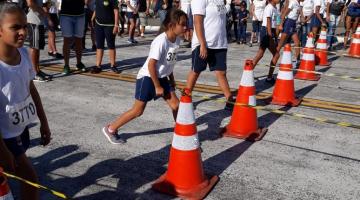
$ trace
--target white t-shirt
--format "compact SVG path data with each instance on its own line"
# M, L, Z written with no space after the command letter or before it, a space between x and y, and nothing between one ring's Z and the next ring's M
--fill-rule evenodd
M277 8L272 5L273 4L269 4L265 7L264 11L262 23L262 26L266 27L267 25L267 18L270 17L271 25L272 28L276 28L276 22L278 21L276 21L279 14Z
M27 22L32 24L39 25L44 25L44 16L43 16L39 13L35 11L34 11L30 8L28 13L27 16ZM43 2L43 0L35 0L34 2L41 8L42 8Z
M266 4L266 0L253 0L254 10L254 14L260 22L263 18L263 15ZM255 19L254 15L252 19L255 20Z
M33 71L32 66L27 50L24 48L19 48L18 50L21 56L21 60L20 64L15 66L11 66L5 63L0 60L0 131L4 139L16 137L20 135L24 131L25 127L35 119L36 119L36 109L31 97L30 92L30 83L35 76L35 72Z
M288 17L290 19L297 20L300 14L300 8L301 10L299 2L296 0L291 0L289 1L289 5L288 7L291 11L289 12Z
M305 16L309 16L313 14L314 6L314 0L304 0L302 3L301 1L303 14Z
M319 6L320 6L319 14L322 14L324 18L325 16L326 11L325 13L326 7L326 5L325 0L314 0L314 8L313 13L316 13L316 7Z
M127 2L129 2L132 7L135 8L136 8L138 4L138 0L127 0ZM128 5L127 10L127 12L133 12L133 11Z
M179 47L180 41L178 37L175 42L175 43L170 42L167 37L166 33L162 33L155 38L151 44L149 55L146 61L142 67L139 71L137 76L137 80L145 76L151 77L148 69L149 59L153 59L157 60L156 67L157 74L158 78L163 78L169 76L173 71L175 64L177 60L177 51Z
M208 48L213 49L226 49L228 45L227 41L226 30L226 14L227 10L223 0L192 0L191 3L191 8L193 16L198 15L204 15L204 32L206 43ZM192 49L194 49L200 45L196 34L193 34L192 43ZM196 29L195 25L193 29Z
M189 15L191 12L191 0L181 0L181 10L185 12L185 13Z

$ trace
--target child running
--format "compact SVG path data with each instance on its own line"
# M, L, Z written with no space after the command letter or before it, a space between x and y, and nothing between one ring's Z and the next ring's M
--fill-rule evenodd
M179 36L183 36L187 28L187 14L180 10L172 10L167 13L166 17L162 25L164 32L157 36L153 41L151 45L149 55L144 65L139 71L137 76L135 96L135 101L133 106L131 109L124 113L114 121L103 128L102 131L111 144L117 144L125 143L125 139L120 138L117 130L130 121L142 115L145 109L147 102L162 97L167 103L172 110L174 119L176 118L179 102L174 89L175 87L175 82L173 74L173 71L177 58L176 54L179 47L180 41Z
M26 15L18 5L14 3L1 2L0 5L0 133L7 149L12 154L13 158L8 160L14 160L14 173L18 176L33 182L38 182L36 173L30 161L25 153L30 144L28 125L34 121L38 115L40 121L41 145L47 145L50 141L51 134L39 94L32 80L35 75L28 52L23 46L27 33L27 24ZM38 189L25 183L21 183L21 195L20 199L28 199L35 200L39 199ZM4 148L1 148L1 155L3 155Z
M277 39L276 32L276 23L277 17L279 14L277 10L276 6L279 2L279 0L269 0L267 5L264 10L263 16L262 25L260 29L260 46L258 52L256 56L253 60L254 66L258 63L263 56L267 48L268 49L269 49L273 56L276 54ZM275 83L275 79L273 77L274 68L270 67L267 78L264 80L267 82L273 84ZM274 66L274 65L271 61L270 66Z
M284 44L286 43L290 43L290 38L294 41L295 47L295 58L297 63L299 62L300 58L300 40L297 33L296 28L296 23L300 15L301 8L300 5L300 1L298 0L289 0L288 6L285 7L283 12L282 13L281 18L281 22L279 27L279 31L282 31L281 35L280 40L277 47L277 51L271 62L272 66L275 66L277 62L280 57L280 51ZM286 15L288 17L285 19Z

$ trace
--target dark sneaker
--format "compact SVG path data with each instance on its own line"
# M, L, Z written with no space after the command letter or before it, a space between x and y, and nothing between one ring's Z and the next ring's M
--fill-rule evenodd
M58 53L54 53L56 54L53 54L56 59L63 59L64 58L62 54Z
M102 128L102 132L111 144L123 144L127 142L124 139L120 138L120 136L117 131L113 133L109 132L108 127L109 126L106 126Z
M34 81L39 82L47 82L50 80L44 76L40 73L39 73L35 75Z
M132 42L133 44L137 44L139 42L137 40L133 39Z
M92 75L93 74L97 74L101 72L102 71L101 67L93 67L91 70Z
M70 68L68 65L65 65L63 71L64 76L65 75L69 75L71 73Z
M78 70L84 72L86 71L86 68L84 64L80 62L81 63L76 64L77 71Z
M51 80L53 77L53 75L48 74L40 70L38 74L40 74L44 77Z
M249 47L252 47L253 46L252 43L249 43Z
M234 107L234 105L236 101L236 100L232 95L229 99L228 97L226 104L224 108L225 110L232 111Z
M128 39L127 42L127 43L132 44L133 44L132 39Z
M268 79L270 78L266 78L265 81L267 83L273 85L275 84L276 80L273 76L272 78Z
M116 67L114 66L112 67L111 68L111 69L113 72L118 74L122 72L122 70L120 70Z

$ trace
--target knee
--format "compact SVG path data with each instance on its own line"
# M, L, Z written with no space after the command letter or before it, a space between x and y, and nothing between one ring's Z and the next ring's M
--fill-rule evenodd
M141 109L137 110L133 110L135 111L133 113L135 117L139 117L143 114L144 110L139 110Z

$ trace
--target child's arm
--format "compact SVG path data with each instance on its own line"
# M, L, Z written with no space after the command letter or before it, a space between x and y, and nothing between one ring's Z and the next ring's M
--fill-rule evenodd
M159 80L157 76L156 67L157 60L150 58L148 63L148 67L149 73L155 87L156 95L157 96L163 96L164 94L164 90L161 86Z
M51 133L49 128L48 123L45 112L43 108L40 96L32 80L30 83L30 93L35 105L39 119L41 124L40 126L41 140L41 144L45 146L48 144L49 144L51 137Z
M292 9L290 9L287 5L284 10L281 14L281 21L279 26L279 30L282 30L283 28L283 24L285 20L285 17L289 14Z
M323 20L319 12L320 10L320 6L316 6L316 10L315 14L318 19L320 20L321 24L324 24Z
M127 6L135 13L136 12L136 8L135 8L131 5L129 0L127 0L126 3Z
M118 33L119 29L119 11L118 6L114 6L114 23L113 34L116 35Z
M10 171L13 172L15 168L15 162L14 157L10 151L9 151L4 142L2 138L2 134L0 132L0 167L4 167L5 169Z
M271 18L269 17L267 17L267 21L266 26L268 35L271 37L272 37L272 33L271 29L272 31Z

